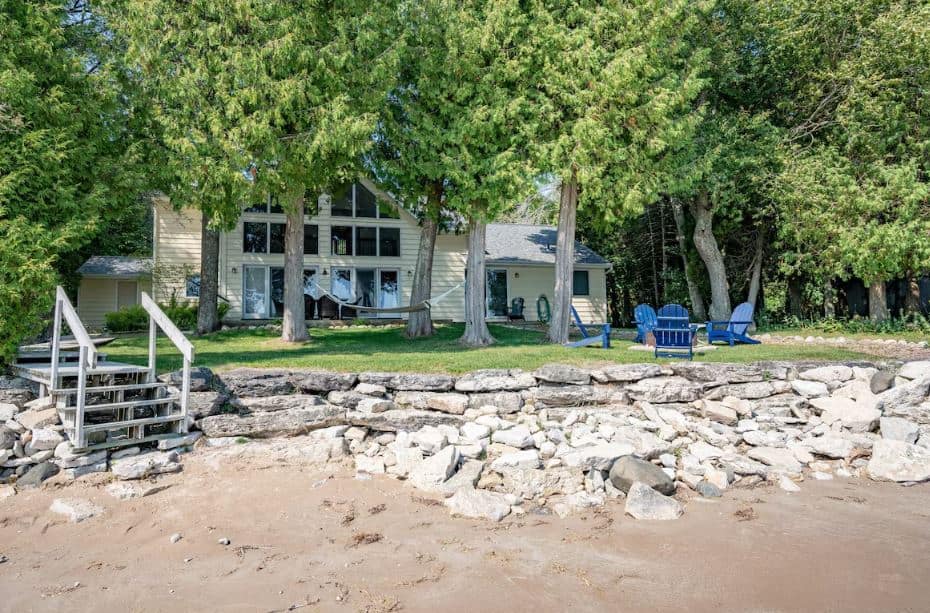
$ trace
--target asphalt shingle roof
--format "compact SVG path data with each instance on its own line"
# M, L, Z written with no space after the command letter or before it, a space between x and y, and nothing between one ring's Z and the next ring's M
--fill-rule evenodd
M557 238L557 228L553 226L514 224L488 224L487 229L486 248L488 261L500 264L554 264ZM576 240L575 245L575 264L590 265L607 265L606 259Z
M88 275L132 278L150 275L152 268L152 259L121 256L92 256L76 271L82 275Z

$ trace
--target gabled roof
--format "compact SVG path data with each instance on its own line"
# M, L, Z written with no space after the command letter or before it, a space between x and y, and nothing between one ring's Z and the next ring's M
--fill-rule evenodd
M553 226L514 224L489 224L487 227L486 242L487 259L490 263L520 265L554 265L557 239L557 228ZM599 267L609 267L609 263L601 256L576 240L575 245L575 264Z
M99 276L119 278L134 278L151 275L152 265L152 259L122 256L92 256L77 271L80 275L91 276Z

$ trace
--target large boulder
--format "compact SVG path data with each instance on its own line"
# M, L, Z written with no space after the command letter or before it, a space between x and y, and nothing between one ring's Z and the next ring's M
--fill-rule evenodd
M612 389L608 386L586 385L567 385L545 384L527 391L527 399L532 400L541 407L559 407L582 406L597 404L623 403L626 399L622 391Z
M358 411L348 411L346 418L351 425L368 427L375 430L391 432L400 431L416 431L425 426L451 425L458 427L466 421L460 416L429 410L401 409L376 413L366 413Z
M824 435L826 436L812 438L805 441L806 446L810 449L812 453L830 458L842 459L846 458L852 453L855 448L855 444L849 440L835 435Z
M355 410L360 402L371 397L371 396L355 391L333 391L327 394L326 398L329 403L346 407Z
M726 397L734 397L739 399L754 400L767 398L790 391L792 386L784 381L777 380L773 381L762 381L743 383L728 384L722 385L713 389L706 395L706 399L713 400L720 400Z
M207 392L213 389L214 374L208 367L192 367L190 371L190 392ZM181 388L183 383L183 370L177 370L159 376L159 380L166 382L175 387Z
M646 459L652 459L671 450L671 443L660 438L649 431L634 427L628 426L623 426L616 429L611 439L611 443L626 445L632 445L636 456Z
M431 456L424 459L411 469L407 479L414 487L427 491L434 491L453 475L459 463L460 455L455 446L450 445L443 448Z
M445 503L451 514L472 519L485 519L493 521L500 521L510 513L511 507L504 495L488 491L472 488L464 487L457 490L454 495L447 499Z
M16 482L17 488L34 488L40 486L41 483L55 475L60 471L59 467L51 462L46 461L33 466L22 476Z
M827 384L844 382L853 378L853 371L851 367L844 365L828 365L809 369L800 372L799 378L806 380L819 382Z
M813 381L801 379L797 379L790 382L793 390L799 395L809 398L823 397L829 395L829 389L825 383L818 381Z
M675 376L671 377L658 377L646 378L626 387L628 394L635 400L653 403L669 403L692 402L700 398L704 389L703 384L693 382L683 377Z
M358 378L360 382L384 386L386 388L401 391L448 391L453 388L454 380L452 376L441 374L394 373L374 372L364 372L359 374Z
M438 393L427 399L427 407L430 409L447 413L459 415L464 413L469 404L469 399L467 395L459 393Z
M674 482L664 470L652 463L632 456L626 455L616 460L610 468L609 477L611 485L625 493L629 492L634 483L638 482L643 483L663 494L668 495L674 494L676 489Z
M671 365L671 369L676 376L680 376L693 381L716 385L756 382L762 381L768 376L772 378L785 378L783 377L771 377L771 374L756 365L742 364L708 364L697 362L679 362Z
M0 450L12 449L19 438L17 434L4 425L0 425Z
M462 392L518 391L532 387L536 385L536 379L532 374L519 369L486 369L472 372L460 377L455 383L455 390Z
M591 375L589 371L575 366L563 364L547 364L535 370L534 375L536 379L549 383L583 385L590 383Z
M872 450L872 456L868 464L868 472L870 477L875 480L883 480L899 482L920 482L930 480L930 449L900 441L881 439L874 442Z
M352 389L359 377L353 373L341 373L329 371L317 370L313 371L299 371L293 372L292 380L295 386L302 391L307 392L319 392L346 391Z
M223 407L228 400L228 396L222 393L214 391L190 392L188 399L188 415L197 420L220 413Z
M867 403L860 403L847 398L834 396L834 397L815 398L808 400L811 406L821 411L821 418L824 423L831 424L838 421L846 428L854 432L869 432L875 429L882 414L878 409L873 408Z
M795 475L800 473L802 469L802 465L791 450L785 448L763 447L754 447L748 451L747 455L752 459L762 463L769 467L776 472L780 472Z
M930 424L930 403L928 397L930 393L930 375L896 386L878 395L878 408L882 409L884 416L904 417L920 424Z
M126 457L111 461L111 470L114 476L123 480L129 480L140 479L159 474L178 472L181 468L177 451L154 452Z
M501 471L509 468L530 469L535 469L541 467L541 462L539 454L535 449L528 449L502 454L491 463L492 470Z
M48 408L40 410L31 409L23 411L15 416L15 421L21 425L27 430L39 429L60 423L59 415L56 408Z
M903 418L897 417L882 417L880 420L880 431L883 438L891 440L897 440L912 444L916 443L920 433L919 426L915 423Z
M930 361L912 361L904 364L897 373L897 376L911 380L921 379L930 376Z
M276 369L238 368L216 376L229 392L237 396L247 397L271 396L292 394L296 392L296 388L291 379L291 374L288 370Z
M535 442L533 437L529 430L526 426L521 424L505 430L498 430L493 433L491 437L492 442L504 444L518 449L522 449L535 446Z
M632 383L646 378L650 378L660 376L662 372L662 368L654 364L639 364L619 365L603 366L596 371L592 372L592 376L599 382L606 383L612 382L625 383Z
M345 408L326 404L305 408L291 409L269 412L258 412L247 415L225 414L211 416L203 419L200 424L201 430L209 437L243 436L253 438L264 438L278 436L291 436L303 434L319 429L346 423Z
M630 487L626 499L625 512L636 519L643 520L671 520L679 518L683 512L682 506L674 499L663 495L644 482L635 482Z
M499 414L509 414L518 412L523 405L523 400L522 396L519 392L503 391L497 392L473 393L469 394L469 408L474 408L478 409L488 406L496 407Z
M303 394L289 394L287 395L279 395L252 397L240 397L232 400L231 405L244 413L271 412L298 409L303 409L326 404L319 396Z

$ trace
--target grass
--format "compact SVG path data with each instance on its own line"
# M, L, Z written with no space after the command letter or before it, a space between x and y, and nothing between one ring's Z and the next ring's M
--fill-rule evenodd
M535 329L524 330L503 326L489 326L498 343L487 348L471 349L460 346L457 341L463 330L463 324L438 325L437 335L426 339L406 340L399 326L378 327L314 328L310 330L310 341L302 344L283 343L277 334L269 330L232 330L192 339L196 350L195 365L224 370L242 366L260 367L311 368L356 372L360 371L441 372L456 374L484 368L514 368L533 369L546 363L558 362L582 365L654 362L652 353L628 350L631 341L613 340L611 349L587 348L574 349L544 343L543 333ZM696 360L710 362L750 362L764 360L845 360L868 359L875 356L828 346L764 345L720 347L703 355L695 355ZM142 365L147 364L147 334L121 337L103 349L111 359ZM161 372L181 367L181 358L168 339L160 337L158 341L158 367Z
M919 330L902 330L893 332L879 331L849 331L841 329L832 329L826 326L791 326L783 327L779 326L770 328L761 328L757 334L770 333L785 337L798 336L805 338L809 336L829 338L842 337L852 340L877 339L886 340L890 339L914 342L925 341L930 341L930 335Z

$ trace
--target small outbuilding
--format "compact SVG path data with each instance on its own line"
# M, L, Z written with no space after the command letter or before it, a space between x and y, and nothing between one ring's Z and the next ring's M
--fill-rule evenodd
M76 307L79 317L88 327L103 327L106 314L116 311L124 307L139 304L141 300L141 292L151 293L152 283L152 258L117 256L92 256L77 271L81 276Z

